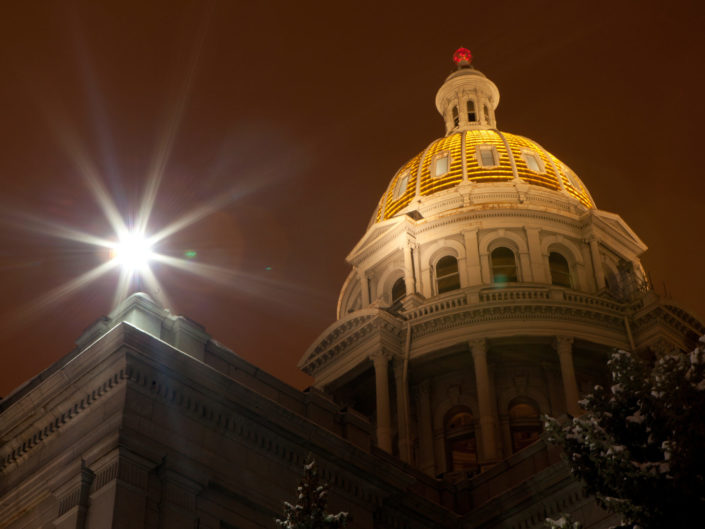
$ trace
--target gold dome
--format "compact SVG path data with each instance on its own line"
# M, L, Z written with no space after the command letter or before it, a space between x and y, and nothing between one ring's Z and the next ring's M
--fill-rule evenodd
M575 173L553 155L528 138L491 129L458 131L436 140L400 168L382 197L374 218L378 222L391 218L405 208L417 197L424 197L456 186L464 181L478 183L490 183L509 182L518 179L526 183L569 195L587 208L595 208L594 203L589 193Z

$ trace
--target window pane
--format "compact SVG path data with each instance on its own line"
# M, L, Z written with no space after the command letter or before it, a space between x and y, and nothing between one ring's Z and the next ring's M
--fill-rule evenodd
M516 282L518 279L515 259L514 254L511 250L505 247L501 247L494 250L491 255L491 261L493 282L497 283L512 282Z
M474 122L476 121L476 117L474 101L472 100L468 100L467 103L467 107L468 121L470 122Z
M436 159L435 166L435 172L434 176L439 177L444 175L448 172L449 168L449 158L446 154Z
M457 273L452 275L441 278L438 279L438 292L439 294L455 290L460 288L459 276Z
M408 170L399 178L395 187L393 195L393 199L396 200L400 198L406 192L408 185L409 175Z
M404 278L402 277L397 280L394 284L392 288L392 303L395 303L405 296L406 292L406 287Z
M526 162L528 168L532 171L537 172L541 172L541 168L539 163L535 155L527 153L524 153L524 158Z
M495 154L493 148L480 148L481 165L485 167L490 167L496 165Z
M560 253L552 252L549 256L549 264L552 284L567 287L571 287L570 269L567 261Z
M565 173L567 176L571 185L577 190L581 190L583 188L582 187L579 180L577 176L574 172L565 166L563 168Z
M458 268L457 261L454 256L445 256L438 261L436 265L436 271L437 277L441 277L458 272Z
M439 294L460 288L458 266L456 258L452 256L445 256L438 261L436 265L436 271L437 289Z

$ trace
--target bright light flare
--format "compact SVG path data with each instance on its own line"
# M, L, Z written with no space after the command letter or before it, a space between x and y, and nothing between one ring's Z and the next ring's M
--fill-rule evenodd
M114 261L128 271L132 272L146 270L149 262L154 255L152 248L151 241L141 233L137 232L129 232L121 236L119 242L112 248L111 255Z

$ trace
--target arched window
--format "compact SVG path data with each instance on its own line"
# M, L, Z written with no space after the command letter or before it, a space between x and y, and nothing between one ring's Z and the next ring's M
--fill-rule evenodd
M406 286L404 277L400 277L402 278L397 279L393 285L391 293L392 299L392 303L394 304L401 300L406 294Z
M516 263L514 253L509 248L503 247L499 247L491 252L492 281L495 283L501 283L514 282L518 281Z
M467 116L468 122L472 123L476 121L476 118L475 105L473 100L467 100Z
M539 414L538 408L534 402L527 398L517 398L510 403L508 411L509 417L513 452L520 450L538 440L542 431L542 426Z
M452 114L454 125L454 126L458 126L459 122L459 114L457 106L453 106L452 110Z
M477 447L475 435L475 422L471 410L466 407L456 407L447 414L444 426L444 432L446 448L447 471L477 471Z
M457 259L452 256L444 256L436 264L436 276L437 290L439 294L461 288L460 287L459 275Z
M552 285L555 285L567 287L571 287L571 280L569 264L562 254L555 252L551 252L549 256L549 265Z

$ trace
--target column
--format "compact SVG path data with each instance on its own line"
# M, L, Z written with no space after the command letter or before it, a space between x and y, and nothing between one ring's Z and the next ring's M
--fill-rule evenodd
M423 380L417 387L417 410L418 420L417 429L419 437L419 448L418 465L421 470L427 474L433 476L435 475L435 471L433 451L433 438L431 409L430 398L430 384L428 380Z
M404 373L404 360L401 358L396 358L394 362L394 369L396 396L399 453L401 460L407 463L411 463L411 445L409 425L409 412L408 385Z
M483 459L486 462L495 462L498 458L497 444L495 439L496 419L492 411L490 383L487 361L487 347L486 340L482 339L470 342L474 365L479 412L479 419Z
M405 274L404 277L405 280L406 294L413 294L417 292L416 281L416 275L414 270L413 255L413 250L415 247L415 242L409 238L407 238L403 249Z
M557 336L555 339L555 347L559 357L563 384L566 401L566 409L567 413L573 416L578 416L583 413L578 404L579 396L577 381L575 375L572 350L573 337L565 336Z
M388 366L389 358L383 352L379 352L371 357L374 365L376 385L376 401L377 423L377 443L380 448L390 453L392 452L391 425L391 417L388 378Z
M588 240L591 254L593 269L593 273L597 291L601 290L606 287L601 258L599 250L599 242L593 237Z

